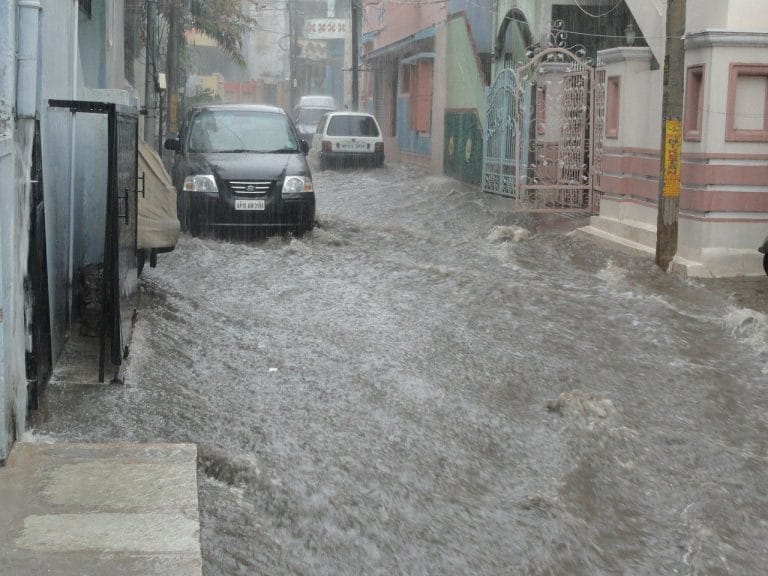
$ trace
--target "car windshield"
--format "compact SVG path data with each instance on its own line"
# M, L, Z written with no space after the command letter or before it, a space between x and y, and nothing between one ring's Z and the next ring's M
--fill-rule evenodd
M375 121L371 116L351 115L339 115L331 117L327 130L328 136L357 136L374 137L379 136L379 131Z
M318 108L301 108L296 119L297 124L311 124L315 125L319 122L323 115L329 111L328 109Z
M298 152L299 146L287 115L264 111L236 110L203 110L194 116L190 127L189 144L189 152Z

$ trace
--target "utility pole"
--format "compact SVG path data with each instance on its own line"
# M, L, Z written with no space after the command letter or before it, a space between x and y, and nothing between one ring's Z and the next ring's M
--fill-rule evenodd
M172 0L169 14L167 48L166 59L166 75L167 89L166 93L168 98L167 111L168 128L170 133L175 133L177 128L178 118L179 85L180 49L180 37L183 33L184 29L183 25L180 21L182 16L176 2L178 0Z
M684 48L683 37L685 33L686 0L667 0L666 27L666 44L663 77L663 90L661 152L661 162L659 184L656 252L655 263L663 269L667 270L677 250L682 144L682 122L684 91Z
M166 62L166 84L168 132L173 133L177 131L179 115L182 111L180 96L184 91L184 84L186 80L187 71L180 57L184 44L184 34L189 24L191 16L191 0L170 0Z
M351 41L352 63L352 111L358 111L359 105L359 54L358 41L359 19L359 11L358 0L351 0Z
M289 49L289 110L291 115L293 115L293 111L296 104L296 90L297 80L296 76L297 72L296 67L296 45L297 41L296 26L296 21L297 17L293 5L293 0L286 0L288 7Z
M144 120L144 139L147 143L154 144L157 129L156 118L156 93L155 86L157 55L155 30L157 22L157 0L146 0L147 16L146 44L145 87L145 104L146 114Z

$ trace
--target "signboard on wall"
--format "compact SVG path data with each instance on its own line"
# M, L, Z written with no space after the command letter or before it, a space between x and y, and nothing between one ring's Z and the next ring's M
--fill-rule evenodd
M308 39L315 40L344 39L347 31L347 20L339 18L323 18L321 19L307 19L305 27L304 36Z
M301 49L300 53L302 58L315 61L326 61L328 56L326 43L322 42L300 39L299 42Z

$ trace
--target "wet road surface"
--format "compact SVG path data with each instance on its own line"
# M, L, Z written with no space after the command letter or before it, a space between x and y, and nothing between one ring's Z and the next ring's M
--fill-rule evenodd
M508 200L484 195L453 180L426 176L416 168L392 163L380 171L315 173L320 225L302 238L276 237L249 243L183 236L176 250L143 274L140 308L123 385L64 389L53 382L48 388L47 419L33 434L40 440L193 442L199 444L202 541L206 574L407 575L764 574L768 556L768 427L766 389L768 363L763 278L740 281L684 280L661 273L650 259L607 249L566 233L587 221L581 216L534 216L514 213Z

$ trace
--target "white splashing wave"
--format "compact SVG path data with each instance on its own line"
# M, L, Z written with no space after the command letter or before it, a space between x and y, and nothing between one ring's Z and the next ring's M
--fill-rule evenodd
M624 281L627 275L627 270L615 264L613 260L609 260L605 267L597 272L597 277L605 282L611 287L615 287Z
M27 430L22 434L21 438L21 442L35 444L54 444L58 441L53 437L49 435L39 433L34 430Z
M727 311L724 320L726 328L730 330L731 334L737 338L745 342L755 350L758 354L768 354L768 320L765 314L751 309L732 306ZM762 372L768 375L768 361L763 367Z
M517 243L529 239L531 235L529 230L525 228L517 226L508 226L498 225L493 227L492 227L486 238L489 242L495 243L512 242Z
M341 235L336 231L320 228L315 228L311 233L311 239L320 244L335 246L344 246L350 243Z

